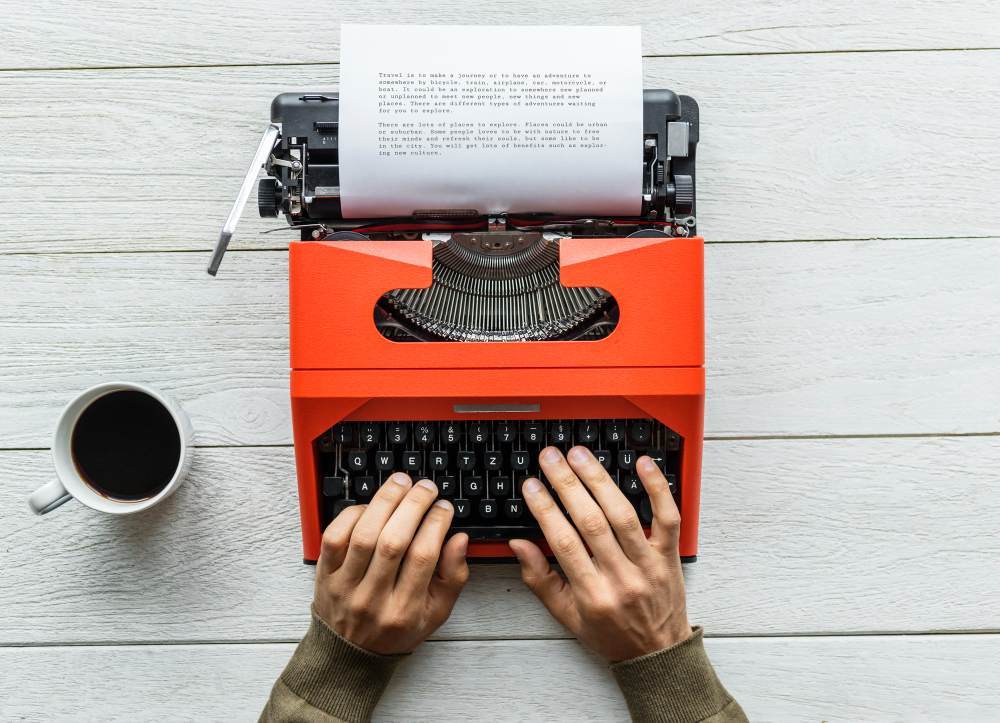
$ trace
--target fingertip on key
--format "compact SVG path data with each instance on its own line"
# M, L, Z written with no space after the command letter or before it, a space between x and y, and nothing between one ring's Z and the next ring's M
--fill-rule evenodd
M546 463L553 464L558 463L561 455L558 450L553 447L550 447L543 451L542 456L542 461Z
M587 461L589 454L583 447L574 447L568 454L569 461L574 463L581 464Z
M395 473L389 478L394 482L403 486L409 486L411 482L408 476L402 473Z
M650 473L656 471L656 466L652 459L644 456L638 462L639 467L645 472Z
M524 484L522 489L524 494L534 494L538 492L542 489L542 483L537 479L533 478L529 478Z
M437 488L435 484L431 481L427 479L421 479L417 484L422 487L428 489L432 491L436 494L437 492Z

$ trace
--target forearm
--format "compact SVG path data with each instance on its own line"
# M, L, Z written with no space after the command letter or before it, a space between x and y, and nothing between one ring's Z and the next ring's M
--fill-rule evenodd
M408 655L382 655L365 650L347 641L328 626L313 612L311 625L273 689L258 723L367 723L398 665Z
M747 723L747 717L742 709L723 687L710 663L703 647L702 628L696 627L692 636L667 649L611 665L610 669L623 693L633 720L638 723Z

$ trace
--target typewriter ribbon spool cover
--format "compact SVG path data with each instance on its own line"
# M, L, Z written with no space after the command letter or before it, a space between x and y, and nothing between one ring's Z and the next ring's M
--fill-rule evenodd
M394 470L432 479L457 510L452 530L470 533L469 558L514 560L507 538L542 539L518 492L525 476L540 476L536 455L545 445L590 447L635 507L648 531L650 504L633 471L637 456L648 453L667 475L681 514L680 554L688 562L697 555L704 393L704 315L703 240L695 234L694 158L698 136L698 108L693 99L664 90L639 91L638 121L625 167L636 167L627 214L613 214L622 193L612 188L603 213L583 214L581 209L504 209L492 206L448 207L349 219L341 207L342 157L338 151L352 127L339 124L349 95L286 93L272 103L272 122L282 126L270 147L258 195L261 216L283 215L300 239L290 242L289 277L291 396L295 453L305 562L318 559L323 527L345 506L365 502ZM503 30L510 51L541 29L455 28L434 28L432 35ZM589 43L601 28L559 28ZM408 31L419 51L421 27ZM487 73L481 64L466 69L473 75ZM353 43L345 27L345 54Z

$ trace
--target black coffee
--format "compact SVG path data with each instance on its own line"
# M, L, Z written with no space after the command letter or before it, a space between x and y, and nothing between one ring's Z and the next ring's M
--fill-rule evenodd
M124 501L139 501L153 497L165 488L175 474L181 459L181 441L178 427L170 413L159 401L143 392L127 390L108 393L91 403L79 417L72 436L71 448L74 461L81 476L90 487L107 498Z

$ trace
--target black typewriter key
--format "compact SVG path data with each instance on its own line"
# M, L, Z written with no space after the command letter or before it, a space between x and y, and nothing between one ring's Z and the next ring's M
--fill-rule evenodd
M517 434L517 428L516 424L510 423L500 423L497 428L497 436L500 442L513 442Z
M453 501L454 513L454 517L458 519L463 519L469 517L471 506L468 499L457 499Z
M676 494L677 487L675 475L669 474L664 476L668 483L671 494Z
M347 460L348 468L353 471L359 471L364 470L367 466L367 455L365 451L355 450L348 452Z
M665 454L663 450L652 450L646 453L657 466L661 472L665 470Z
M393 469L394 465L394 453L391 451L380 450L375 452L375 465L378 470L383 471L389 471Z
M460 437L460 429L458 425L451 423L449 423L442 426L441 434L442 440L446 443L454 443L459 441Z
M441 497L452 497L456 491L456 481L454 476L440 476L435 480Z
M387 433L389 441L394 444L401 444L406 442L408 438L408 429L406 424L396 424L394 425L389 425Z
M651 425L647 422L634 422L631 426L631 436L634 443L641 444L649 443L651 436Z
M637 453L633 450L620 450L618 453L618 466L621 470L632 471L635 467L637 457Z
M525 451L512 451L510 458L510 466L517 471L523 471L528 468L530 457L529 453Z
M640 502L640 517L643 523L651 523L653 518L653 514L650 500L646 498Z
M487 470L494 471L499 470L502 466L502 453L499 451L487 451L484 455L484 463Z
M448 468L448 453L445 451L432 451L430 454L430 466L433 471L442 471Z
M608 422L605 427L605 437L608 442L617 442L624 441L625 437L625 427L623 423L612 422Z
M611 453L607 450L594 450L593 454L603 467L606 470L610 470L612 462Z
M506 476L495 476L489 479L489 483L490 493L492 497L506 497L510 494L511 488L511 479Z
M555 443L563 443L569 441L572 432L570 425L566 423L557 422L550 425L550 434L551 440Z
M469 440L475 443L482 443L486 441L489 433L488 425L480 423L475 423L470 426L469 433Z
M520 518L523 512L525 503L520 499L509 499L505 502L504 509L504 513L507 518L515 519Z
M372 423L366 423L361 426L360 436L363 443L377 443L380 435L379 425Z
M633 495L638 495L644 490L643 486L639 477L634 475L629 475L624 478L622 482L622 489L626 494Z
M342 422L335 425L333 429L333 436L335 441L339 443L351 443L353 436L353 429L351 424L347 422Z
M373 477L367 476L360 476L355 478L355 490L358 496L370 496L374 494L377 488Z
M414 436L417 442L422 443L430 443L434 437L434 430L432 425L424 423L415 426Z
M335 476L329 476L324 478L323 487L323 495L335 497L344 493L344 482L343 477Z
M457 455L457 464L459 469L463 471L471 471L475 466L475 454L470 451L460 451Z
M492 499L484 499L479 501L479 510L480 516L486 519L496 518L498 505L496 500Z
M334 517L338 516L343 510L349 507L354 506L357 504L355 500L338 499L334 505Z
M483 479L480 477L468 477L463 480L463 489L468 497L478 497L482 495L483 491Z
M524 440L529 443L541 443L544 437L544 426L539 423L526 423L524 430Z
M419 470L421 467L421 453L417 451L407 451L403 453L403 465L404 469L411 471Z
M581 443L590 443L596 441L599 435L598 425L593 423L579 423L577 429L577 435Z

